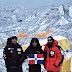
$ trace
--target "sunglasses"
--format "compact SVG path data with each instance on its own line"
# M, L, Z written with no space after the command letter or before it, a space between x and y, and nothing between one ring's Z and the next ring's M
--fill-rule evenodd
M53 40L49 40L47 41L51 41Z

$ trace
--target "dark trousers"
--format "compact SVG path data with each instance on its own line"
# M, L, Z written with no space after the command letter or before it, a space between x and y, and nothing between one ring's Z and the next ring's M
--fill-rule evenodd
M29 65L29 72L41 72L41 65L37 64L38 65Z
M52 71L46 71L49 72L54 72ZM59 71L58 70L58 72L59 72Z
M7 72L23 72L22 69L22 67L12 68L13 67L8 67L7 70Z

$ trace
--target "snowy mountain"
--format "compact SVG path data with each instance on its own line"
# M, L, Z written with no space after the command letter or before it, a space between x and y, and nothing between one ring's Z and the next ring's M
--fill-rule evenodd
M28 38L21 38L21 41L19 43L23 45L26 44L28 44L33 36L37 33L43 31L49 31L47 30L52 29L54 32L55 33L51 35L53 36L60 35L65 37L69 39L71 45L72 47L72 6L67 6L61 5L57 7L51 7L35 8L34 9L21 7L15 8L1 8L0 11L0 46L3 45L5 46L7 38L12 36L15 35L17 36L19 33L25 32L23 33L28 33L30 37ZM0 71L0 72L5 72L5 70L3 71L2 69L4 68L2 68L4 65L4 61L2 60L0 60L0 66L1 64ZM2 53L3 49L1 47L0 49L0 55L1 55L0 59L2 59ZM43 38L38 38L41 39Z
M0 8L0 38L2 42L0 42L0 44L5 44L7 38L13 35L17 35L16 36L20 33L23 32L27 33L32 37L37 33L43 31L49 31L47 30L52 29L55 33L52 35L61 35L67 37L70 41L71 39L70 35L71 36L70 30L71 31L72 26L71 22L72 24L72 16L71 18L72 12L71 14L72 9L71 11L72 6L67 7L62 5L59 5L61 6L48 8L46 7L35 9L30 9L21 7L17 8L13 9L15 8L9 9L5 9L1 10ZM26 44L27 42L27 41L23 43L21 44Z

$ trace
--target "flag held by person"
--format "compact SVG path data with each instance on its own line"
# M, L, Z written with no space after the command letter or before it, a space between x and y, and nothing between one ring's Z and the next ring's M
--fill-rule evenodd
M28 60L29 64L44 64L44 59L43 54L28 54Z

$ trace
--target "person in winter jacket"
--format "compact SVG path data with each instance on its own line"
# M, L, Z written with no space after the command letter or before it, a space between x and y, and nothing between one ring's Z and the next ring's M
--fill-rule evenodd
M41 47L39 43L39 40L36 38L32 38L30 45L25 51L26 57L28 53L29 54L43 54L43 49L42 51ZM29 72L41 72L41 65L39 64L29 64Z
M7 70L7 72L22 72L22 64L25 58L24 57L24 53L21 46L17 43L17 38L18 37L14 36L10 38L8 38L6 47L4 49L3 55L5 62Z
M60 68L64 58L63 53L63 51L61 47L59 46L57 41L52 38L54 37L49 36L48 38L48 42L45 46L44 44L45 47L44 52L44 59L45 57L44 63L45 69L49 72L59 72L60 70Z

